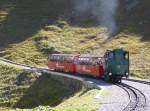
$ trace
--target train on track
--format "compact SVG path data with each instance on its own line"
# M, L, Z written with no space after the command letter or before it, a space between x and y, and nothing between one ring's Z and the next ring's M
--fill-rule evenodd
M125 49L120 48L120 49L107 50L103 56L90 55L76 54L51 54L49 55L48 64L48 68L55 71L67 73L75 75L77 74L84 75L88 75L99 78L103 78L108 81L113 82L121 82L121 79L124 77L128 77L129 75L129 52L124 50Z

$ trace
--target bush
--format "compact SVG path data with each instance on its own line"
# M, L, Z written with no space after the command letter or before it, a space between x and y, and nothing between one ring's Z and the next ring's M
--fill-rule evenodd
M38 47L39 45L40 50L45 53L47 54L56 52L54 46L51 46L50 42L45 40L41 41L40 40Z
M67 22L62 20L58 20L56 23L58 27L62 28L67 25L69 24Z
M43 28L47 31L58 32L62 32L62 29L54 25L50 26L46 26Z

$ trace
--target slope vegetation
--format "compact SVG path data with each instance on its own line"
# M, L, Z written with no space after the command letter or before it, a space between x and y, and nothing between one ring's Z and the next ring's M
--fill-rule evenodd
M56 111L54 110L61 111L69 111L69 110L73 111L80 110L89 111L94 110L98 107L98 103L94 103L94 101L93 97L97 94L99 90L95 89L88 89L74 90L64 85L60 82L56 80L51 78L49 75L45 75L39 76L35 73L25 72L23 70L17 69L16 68L4 65L0 65L0 110L9 111L13 110L11 111L18 109L16 110L22 111L23 108L26 111L44 110L45 111ZM80 102L79 99L83 99ZM92 105L95 104L95 106Z
M97 26L93 18L87 16L83 17L77 16L73 14L73 7L72 0L49 0L45 1L37 0L12 0L14 1L6 0L1 0L0 3L0 52L0 56L17 62L22 63L33 65L46 66L47 62L47 58L49 53L59 52L66 53L73 53L77 52L102 54L107 49L122 47L130 51L131 67L131 74L138 77L145 78L150 77L150 41L149 42L150 34L149 30L150 28L150 16L149 7L150 3L149 0L143 0L136 6L131 9L133 10L127 10L128 4L122 0L120 8L118 12L117 21L119 29L117 34L105 43L105 30L101 26Z

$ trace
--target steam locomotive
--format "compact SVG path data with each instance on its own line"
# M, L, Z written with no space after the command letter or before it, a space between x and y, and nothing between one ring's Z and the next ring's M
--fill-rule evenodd
M51 70L59 71L76 75L76 74L85 75L89 75L94 77L103 78L108 81L113 82L121 82L122 77L128 77L129 75L129 52L124 50L125 49L115 49L113 50L107 50L104 55L103 57L92 55L73 54L51 54L49 55L48 64L48 68Z

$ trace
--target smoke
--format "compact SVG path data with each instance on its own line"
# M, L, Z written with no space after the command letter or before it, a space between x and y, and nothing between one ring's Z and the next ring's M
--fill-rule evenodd
M115 19L115 17L118 5L118 0L99 0L101 1L100 10L101 14L100 12L101 15L97 17L101 17L99 18L101 25L102 25L107 27L109 34L113 34L116 33L117 29L117 25Z
M119 1L117 0L75 0L75 11L76 11L81 14L86 13L90 13L97 18L97 20L101 26L105 27L107 29L107 33L109 36L116 33L117 29L117 25L115 20L116 12L117 14L117 9L119 5Z
M134 10L134 9L140 2L140 0L126 0L127 8L128 13L129 12L133 10Z

